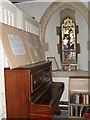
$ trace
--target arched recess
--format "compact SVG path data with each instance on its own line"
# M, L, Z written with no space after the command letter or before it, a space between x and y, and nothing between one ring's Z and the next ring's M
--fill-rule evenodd
M54 13L55 12L59 9L63 10L62 9L65 7L63 6L67 6L68 8L68 6L73 8L79 11L82 15L86 21L88 25L88 9L82 2L76 1L78 2L53 2L47 9L43 15L40 21L40 29L41 29L40 33L40 37L42 44L45 42L45 35L46 27L48 23L49 20Z

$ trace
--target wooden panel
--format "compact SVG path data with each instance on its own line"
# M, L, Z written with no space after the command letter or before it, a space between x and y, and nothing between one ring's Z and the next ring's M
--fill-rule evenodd
M6 96L7 116L9 118L29 118L29 112L30 108L29 99L29 93L30 89L29 85L30 87L29 78L30 78L29 75L28 71L24 70L5 70L5 84Z
M32 89L31 87L31 92L34 92L35 89L39 90L37 89L40 88L41 85L48 82L51 78L50 75L50 66L45 68L44 68L41 70L37 72L31 74L31 83Z
M76 50L77 54L80 54L80 45L81 44L77 43L77 52Z
M31 104L30 111L31 111L30 116L31 120L35 119L44 120L52 120L52 110L51 106L45 105Z
M51 74L51 62L41 62L43 63L34 64L30 66L15 69L11 70L8 68L7 67L4 71L5 79L5 85L6 101L6 106L7 118L29 118L30 116L30 104L31 100L30 102L31 88L31 74L35 73L36 71L38 75L39 70L41 74L41 70L44 71L45 67L47 71L47 68L49 72L49 76L52 77ZM46 73L45 75L47 75Z

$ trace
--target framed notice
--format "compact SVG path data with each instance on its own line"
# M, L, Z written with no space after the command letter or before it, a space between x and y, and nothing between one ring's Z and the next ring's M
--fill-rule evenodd
M56 60L55 57L47 57L48 62L49 61L52 61L52 69L53 71L58 70L59 70L59 68Z

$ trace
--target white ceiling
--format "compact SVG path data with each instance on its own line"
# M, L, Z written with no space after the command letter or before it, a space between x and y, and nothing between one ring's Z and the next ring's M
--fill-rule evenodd
M35 17L35 18L39 23L42 16L45 11L49 6L52 2L30 2L28 3L22 3L14 4L21 9L29 15L33 17Z
M9 1L19 2L21 3L15 3L15 5L21 9L29 15L33 17L35 17L35 18L39 23L42 16L45 11L49 6L52 2L56 1L57 0L11 0ZM84 4L88 7L88 3L86 3L87 2L90 0L81 0L79 1L85 2ZM63 1L61 0L59 0L57 1ZM66 1L70 1L68 0L66 0ZM64 1L65 3L65 0L63 0Z

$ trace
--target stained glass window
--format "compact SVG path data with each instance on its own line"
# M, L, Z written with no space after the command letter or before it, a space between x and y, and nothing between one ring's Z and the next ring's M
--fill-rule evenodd
M61 31L62 35L61 33L62 43L62 63L76 63L77 62L76 55L76 41L75 37L76 39L75 32L75 24L72 19L68 18L66 18L61 26Z

